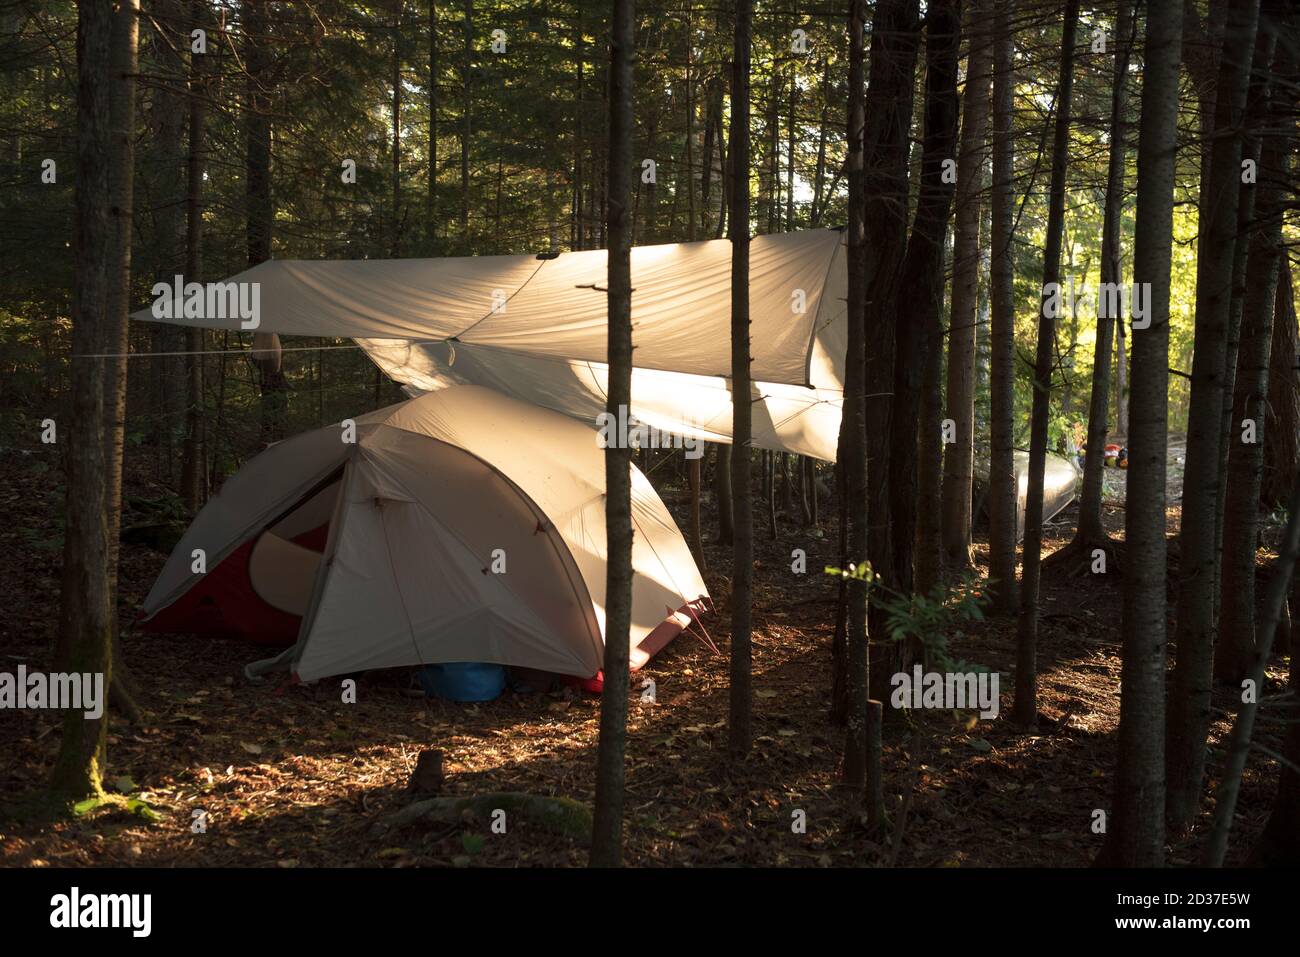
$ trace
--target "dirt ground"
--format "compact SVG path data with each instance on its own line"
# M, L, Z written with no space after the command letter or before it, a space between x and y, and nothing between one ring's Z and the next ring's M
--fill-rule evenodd
M1010 722L1015 627L1007 618L975 622L948 636L954 656L1000 671L1003 713L996 720L973 722L952 712L906 712L885 731L886 802L894 821L906 804L906 826L896 849L873 840L837 783L844 733L827 719L835 582L819 570L835 561L830 507L823 504L821 529L800 528L796 516L783 517L773 542L759 513L754 620L755 748L745 761L726 755L729 550L713 544L712 512L706 512L707 581L718 607L703 623L722 656L694 636L682 635L639 674L656 682L656 703L630 703L626 806L627 861L632 865L917 866L1088 866L1102 839L1091 831L1093 810L1110 805L1119 703L1119 577L1067 578L1045 575L1039 653L1041 725L1031 734ZM490 704L461 705L407 696L408 669L363 676L357 704L343 704L338 681L286 688L246 683L240 669L263 650L235 641L131 633L123 644L148 720L141 726L111 722L109 781L113 788L143 800L155 819L114 806L53 822L0 816L0 863L11 866L581 866L587 855L580 842L516 820L498 835L487 820L471 818L450 825L421 823L376 838L371 826L407 801L403 791L421 748L446 752L446 795L515 791L592 801L600 698L507 694ZM57 468L38 456L0 452L0 510L10 517L0 529L0 582L9 601L0 625L2 670L46 668L57 625L60 569ZM59 745L58 717L48 712L0 711L0 795L20 795L44 783ZM1278 765L1253 754L1240 800L1230 862L1243 859L1267 817ZM132 615L166 557L141 546L123 546L121 591L123 618ZM1172 845L1173 863L1194 863L1213 812L1210 799L1195 830ZM1209 773L1217 781L1229 724L1222 709L1213 729ZM1122 535L1122 476L1110 476L1106 522ZM1050 524L1047 552L1069 541L1073 507ZM790 572L792 549L808 550L808 574ZM1275 660L1267 693L1281 693L1284 670ZM680 494L665 492L685 528ZM805 812L806 833L791 828L797 811ZM1264 722L1259 737L1277 739L1277 728ZM138 482L137 494L159 494Z

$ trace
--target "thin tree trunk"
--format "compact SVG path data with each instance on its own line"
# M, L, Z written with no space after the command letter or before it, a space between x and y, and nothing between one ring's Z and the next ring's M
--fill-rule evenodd
M116 604L118 559L122 504L121 497L128 375L129 323L132 256L135 150L135 107L138 60L139 0L119 0L113 23L114 70L111 109L112 160L110 170L110 211L115 228L108 284L107 315L102 352L112 354L105 367L104 415L109 427L104 435L106 472L105 513L107 519L108 573L114 612L113 631L117 634Z
M180 91L186 68L180 52L183 15L181 0L154 0L153 29L148 32L159 74L167 78L149 90L150 158L165 174L159 178L159 194L152 211L155 237L152 264L157 280L170 284L185 267L184 251L185 228L180 215L185 205L184 182L179 174L185 162L183 151L186 111ZM160 354L134 370L133 375L143 372L149 377L151 394L157 399L152 418L156 454L160 457L154 473L168 485L176 476L176 463L182 463L180 489L184 496L184 457L175 446L178 434L183 430L187 403L185 370L188 332L177 325L165 324L151 328L152 350ZM141 272L138 258L133 267Z
M606 630L595 802L590 864L601 867L620 867L623 857L622 841L626 728L629 684L629 652L632 594L631 450L627 441L618 441L605 450L607 536ZM609 181L607 213L608 257L608 388L606 410L615 422L624 420L631 403L632 355L629 183L632 164L633 94L635 47L634 0L615 0L610 44Z
M1133 330L1133 387L1135 416L1131 424L1126 495L1126 546L1129 566L1123 582L1121 700L1113 824L1103 848L1102 861L1117 865L1155 867L1163 865L1165 848L1163 745L1166 651L1166 484L1170 275L1183 0L1148 0L1147 6L1135 217L1134 276L1150 284L1149 327Z
M1222 390L1222 418L1219 434L1218 488L1215 515L1215 587L1213 617L1217 623L1221 610L1224 516L1227 490L1227 477L1237 364L1240 345L1242 313L1246 290L1247 259L1256 215L1255 210L1256 188L1242 188L1239 193L1233 262ZM1270 89L1270 77L1275 39L1274 32L1266 27L1256 32L1245 111L1241 159L1242 166L1248 160L1258 168L1261 148L1260 129L1265 121ZM1216 657L1216 675L1223 680L1232 680L1232 667L1220 675L1219 661ZM1261 12L1272 18L1271 2L1261 4ZM1222 659L1226 664L1233 659L1229 654Z
M701 522L702 458L696 457L688 460L688 477L691 497L690 506L690 548L697 565L702 572L706 566L702 543Z
M392 113L391 172L392 208L391 255L395 258L400 257L403 225L401 206L401 110L402 106L401 87L401 39L403 8L403 0L395 0L395 14L393 30L392 89Z
M104 675L104 688L111 682L114 605L110 582L105 490L107 485L105 396L106 360L74 359L71 365L71 418L67 428L67 482L59 639L71 671ZM75 268L72 295L72 354L85 356L102 352L109 320L107 299L111 272L120 266L113 261L115 227L110 215L110 161L114 154L110 118L114 72L114 15L108 4L91 0L78 2L77 73ZM52 791L74 799L102 794L102 781L106 766L108 714L88 720L82 710L70 709L65 712L60 749L49 781Z
M994 0L994 65L990 280L990 457L987 505L989 520L989 587L992 610L1010 616L1016 608L1016 558L1018 485L1014 462L1015 309L1013 236L1015 209L1013 190L1014 164L1014 40L1012 25L1013 0Z
M1251 854L1250 863L1255 866L1278 867L1295 867L1300 861L1300 770L1300 721L1293 720L1286 726L1283 753L1286 762L1280 768L1277 790L1268 820ZM1300 700L1300 660L1293 643L1289 659L1289 694L1293 708ZM1293 591L1296 577L1292 570Z
M1032 726L1036 721L1036 656L1039 584L1042 541L1044 474L1047 450L1051 387L1056 351L1054 310L1049 308L1050 286L1059 287L1073 82L1074 47L1080 0L1066 0L1061 52L1061 68L1057 91L1048 220L1045 239L1042 296L1038 330L1031 419L1031 439L1026 500L1022 582L1017 634L1017 663L1015 681L1014 717L1021 725Z
M1268 390L1269 359L1279 266L1282 261L1280 187L1289 173L1286 159L1291 137L1271 133L1258 151L1258 179L1254 187L1253 226L1238 243L1249 243L1240 322L1240 337L1229 420L1226 424L1229 453L1226 471L1221 543L1220 614L1214 673L1220 680L1236 688L1251 671L1256 650L1255 615L1255 585L1264 443L1272 438L1267 436L1264 408ZM1262 115L1270 130L1285 129L1294 121L1281 110L1285 96L1280 91ZM1270 28L1259 32L1255 58L1262 71L1271 60L1276 36Z
M811 456L805 455L803 459L803 488L809 511L809 523L814 525L818 524L818 501L816 501L816 464Z
M462 75L462 109L460 147L460 228L462 245L469 247L469 208L470 174L469 168L471 125L471 103L473 56L473 0L464 0L463 29L464 37Z
M959 103L956 88L960 27L960 0L931 0L926 17L926 84L921 178L915 218L903 263L892 321L897 328L890 470L890 517L893 528L894 566L904 592L929 593L939 581L941 545L938 532L942 456L941 415L942 310L945 236L955 186L942 175L943 163L955 154Z
M895 569L890 507L890 470L895 351L894 301L898 294L899 270L907 245L909 152L915 70L919 41L918 3L914 0L878 0L872 25L863 146L866 248L865 349L866 434L868 473L868 558L875 575L888 588L900 589L902 569ZM890 676L906 668L909 650L897 644L881 644L871 651L871 696L887 701ZM869 633L886 634L888 614L877 602L869 604Z
M719 443L716 447L715 468L715 492L717 500L718 520L718 535L717 544L725 546L731 546L734 540L733 501L731 477L732 446Z
M1264 446L1264 470L1261 499L1266 507L1275 508L1283 505L1290 487L1295 485L1295 472L1300 461L1300 390L1297 386L1297 367L1300 363L1300 334L1294 302L1291 272L1288 260L1284 255L1278 279L1270 354L1266 430L1269 440Z
M777 528L776 483L776 453L770 450L764 452L765 497L769 523L769 538L774 541L778 538Z
M794 188L796 160L796 114L798 91L797 81L792 70L790 82L790 93L787 132L787 151L788 157L787 174L785 231L795 230L795 212Z
M942 524L945 561L956 570L971 567L971 519L975 410L975 364L980 256L980 227L990 96L990 77L993 41L987 30L986 14L987 0L972 0L967 9L969 51L963 100L960 156L958 160L953 261L952 297L946 392L949 414L955 425L955 441L944 446L944 460Z
M125 428L127 406L130 296L134 210L135 130L139 18L139 0L120 0L116 9L113 29L114 80L111 109L114 158L111 169L111 213L115 227L109 281L106 322L102 352L112 356L106 364L104 412L108 425L104 438L107 480L104 488L107 531L109 584L113 613L114 666L111 685L106 680L114 704L133 722L140 719L117 640L119 628L117 608ZM179 162L180 122L175 124L168 157ZM167 218L168 234L174 236L178 217L173 211Z
M829 716L833 724L846 725L849 711L849 670L848 625L849 579L842 575L837 584L836 611L832 643L832 684ZM837 524L837 553L840 569L847 569L851 563L849 552L849 537L848 496L846 485L847 431L851 425L844 412L842 416L834 475ZM859 733L865 736L865 730Z
M688 217L687 240L692 242L696 240L697 219L696 198L694 183L695 171L694 158L695 115L693 64L693 54L694 38L690 7L686 13L687 42L686 47L685 87L686 115L685 146L686 184ZM693 460L697 473L699 460ZM694 501L694 506L698 511L698 497ZM696 495L698 495L698 482L695 487Z
M575 89L573 106L575 130L571 238L571 247L576 250L586 249L587 232L583 209L584 197L584 157L586 148L584 91L585 73L585 47L584 40L585 20L579 7L577 22L575 26L572 41L575 53L576 65Z
M186 276L190 281L202 282L203 220L203 179L206 166L206 98L208 94L206 54L192 54L190 68L189 131L187 180ZM204 437L203 383L204 379L203 355L206 337L203 328L191 327L186 329L186 370L187 392L186 427L182 473L182 492L187 509L193 515L201 508L206 497L206 455ZM209 29L206 0L192 0L192 25L197 29Z
M700 194L700 230L707 235L710 227L710 213L714 143L713 103L716 80L710 79L706 92L705 115Z
M1116 325L1116 386L1115 390L1116 412L1116 422L1118 437L1126 439L1129 433L1129 363L1126 345L1126 326L1121 322Z
M436 251L436 241L438 230L437 186L438 164L438 145L437 140L438 120L438 25L437 0L429 0L428 77L427 98L429 115L427 141L428 171L426 181L426 218L430 252ZM577 182L581 182L581 167L579 163L575 172ZM578 140L582 141L580 130Z
M721 95L720 93L716 119L717 133L716 137L719 153L720 184L721 190L718 219L715 230L714 238L719 239L723 237L728 221L731 204L731 194L732 180L729 151L730 147L723 133L723 122L721 106Z
M753 556L752 490L750 480L752 421L750 362L749 270L750 218L748 179L750 160L750 71L753 0L736 0L731 107L731 238L732 246L731 292L731 350L734 453L731 462L734 503L734 528L730 678L729 747L733 754L746 755L752 747L752 656L751 635Z
M1167 739L1167 815L1175 831L1188 827L1199 810L1204 774L1206 744L1211 718L1215 593L1217 558L1215 553L1224 372L1240 186L1241 128L1260 0L1230 0L1215 105L1215 135L1209 180L1202 183L1201 236L1197 260L1195 336L1181 519L1175 670L1169 696Z
M272 144L270 111L271 105L266 86L269 79L270 63L266 36L269 26L265 0L250 0L245 5L245 30L247 83L246 126L246 234L248 263L251 267L271 259L274 212L270 171ZM254 338L255 349L254 358L261 374L261 439L264 446L284 437L287 385L281 366L281 351L278 335L258 333Z
M842 565L842 574L862 563L868 550L865 369L865 315L866 275L864 161L865 94L864 89L864 0L850 0L847 139L848 145L848 175L847 326L843 418L836 470L841 476L841 510L842 540L849 561ZM859 795L865 795L871 775L867 729L870 664L867 615L868 582L864 577L854 576L844 581L846 672L846 730L843 769L844 783Z
M1110 542L1102 520L1102 501L1104 470L1104 451L1108 434L1110 363L1116 322L1123 319L1110 310L1112 297L1100 297L1098 302L1097 329L1090 401L1084 475L1076 540L1078 548L1090 549ZM1129 0L1118 0L1109 136L1109 154L1101 255L1101 283L1118 285L1122 281L1121 257L1121 237L1127 130L1127 78L1132 46L1134 20Z
M1254 721L1259 707L1258 696L1243 703L1234 723L1228 746L1228 758L1223 781L1216 793L1215 824L1205 855L1204 864L1213 867L1222 866L1224 859L1245 765L1250 748ZM1289 509L1289 519L1274 567L1261 621L1259 653L1255 657L1250 676L1258 695L1265 683L1265 668L1271 649L1272 640L1300 552L1300 484L1296 485ZM1295 771L1284 767L1279 785L1295 788ZM1288 736L1292 758L1296 753L1294 729L1296 725L1293 717ZM1295 826L1291 823L1291 863L1295 863Z
M826 162L826 152L830 104L830 72L829 59L823 59L823 68L821 110L818 138L817 157L814 178L814 196L810 219L810 226L820 225L824 206L824 197Z

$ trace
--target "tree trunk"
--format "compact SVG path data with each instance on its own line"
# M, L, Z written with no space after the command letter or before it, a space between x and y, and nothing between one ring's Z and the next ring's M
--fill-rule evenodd
M787 154L788 158L787 169L786 206L784 225L785 231L795 230L795 201L794 197L795 183L796 119L798 88L797 81L792 69L790 81L789 108L787 128Z
M469 159L470 154L472 74L473 62L473 0L465 0L463 18L464 41L462 71L462 110L460 144L460 225L461 239L464 251L468 251L469 239L469 204L470 182Z
M686 12L687 41L686 46L685 87L686 114L685 145L686 184L688 217L687 240L693 243L696 239L697 221L696 198L694 182L695 173L694 156L695 121L694 78L692 70L694 35L689 6ZM698 473L698 459L692 460ZM694 501L698 511L698 497ZM698 495L698 482L695 487Z
M403 0L395 0L395 13L393 31L392 73L391 162L392 215L391 236L391 255L395 258L400 257L403 225L401 206L401 112L402 105L401 54L401 41Z
M1129 563L1123 585L1121 701L1113 826L1109 829L1101 860L1114 865L1154 867L1163 865L1165 849L1163 743L1166 624L1166 519L1165 515L1170 277L1183 0L1148 0L1147 6L1135 217L1134 276L1150 284L1149 327L1134 330L1132 383L1136 415L1131 424L1126 497L1126 546Z
M765 488L765 496L769 522L769 538L774 541L778 538L777 530L776 483L776 469L775 465L777 453L769 450L764 452Z
M807 466L810 460L806 457L794 454L794 464L793 475L798 477L792 480L796 482L795 491L797 498L801 527L805 528L813 524L812 511L809 500L809 493L815 494L815 490L811 488Z
M1237 366L1240 344L1242 314L1246 291L1247 259L1256 220L1255 204L1257 189L1240 188L1235 238L1222 389L1222 418L1219 434L1218 484L1215 517L1215 572L1213 618L1217 623L1221 612L1223 539L1228 467ZM1244 120L1241 160L1242 166L1248 160L1258 168L1261 157L1260 130L1266 119L1270 87L1270 71L1276 38L1273 31L1266 27L1256 31L1254 52L1251 64ZM1261 3L1261 14L1273 18L1269 8L1276 0ZM1233 668L1229 665L1221 677L1230 681ZM1218 677L1220 665L1216 658L1215 669ZM1233 659L1231 654L1224 659L1225 664Z
M202 282L203 216L203 180L207 156L205 133L206 115L205 100L208 95L206 54L192 54L190 68L189 125L187 183L186 276L191 281ZM204 379L203 354L206 337L203 328L193 327L186 330L186 353L187 408L182 474L182 496L191 515L197 513L206 499L206 455L204 437L203 383ZM197 29L210 29L206 0L192 0L192 25Z
M821 109L818 138L817 156L813 182L814 194L810 218L810 226L820 225L823 211L826 163L826 153L830 103L830 73L829 58L823 58L823 67Z
M185 163L183 143L186 115L185 100L180 91L185 77L185 65L180 51L183 19L182 0L154 0L153 28L147 33L158 74L164 78L149 89L149 159L164 174L156 177L158 194L148 215L154 225L154 240L149 263L157 280L170 284L185 268L185 228L180 215L185 206L184 178L179 174ZM186 375L188 331L174 324L159 324L150 329L152 352L161 353L144 364L137 363L131 375L146 374L157 406L151 410L155 453L159 456L154 473L167 485L176 478L176 464L182 464L180 492L185 493L184 457L175 446L185 420L187 401ZM138 257L132 265L138 273L142 271Z
M701 572L705 569L705 559L702 545L701 522L701 495L702 489L701 458L697 457L688 460L688 471L690 491L690 536L689 543L692 554Z
M246 232L248 265L256 265L271 259L274 212L270 170L272 142L271 136L270 101L267 89L270 67L266 36L269 26L265 0L249 0L245 6L245 30L247 82L246 151ZM265 347L265 351L254 354L261 376L261 438L264 446L284 437L287 385L281 367L279 338L272 334L257 334L254 343Z
M1275 301L1275 314L1272 330L1268 384L1267 418L1265 428L1269 441L1263 445L1264 467L1261 499L1264 506L1274 508L1283 506L1290 488L1295 484L1295 472L1300 461L1300 390L1297 386L1297 367L1300 362L1300 333L1294 301L1291 271L1286 257L1279 272Z
M627 441L618 441L605 450L607 538L606 629L596 791L590 859L591 866L614 867L622 865L623 802L632 592L631 450ZM608 385L606 411L616 423L624 420L631 403L632 358L629 181L632 166L633 94L635 46L634 0L615 0L610 42L609 173L606 232L609 239L607 290L608 312Z
M1256 866L1277 867L1295 867L1300 861L1300 769L1300 721L1292 720L1286 727L1283 756L1287 761L1280 767L1278 786L1269 818L1252 852L1250 863ZM1293 644L1289 659L1289 692L1293 707L1300 698L1300 661Z
M1264 444L1267 438L1264 406L1268 389L1269 360L1282 241L1279 187L1289 173L1286 158L1291 139L1271 132L1256 152L1258 180L1248 191L1254 193L1252 225L1237 243L1250 246L1246 259L1237 353L1230 412L1225 426L1228 455L1224 479L1218 640L1215 658L1215 673L1218 680L1238 688L1251 671L1255 654L1255 586ZM1259 30L1255 56L1261 75L1271 62L1276 36L1270 28ZM1294 121L1280 111L1284 96L1279 91L1260 116L1273 131Z
M918 0L878 0L872 26L863 138L866 280L864 329L865 343L865 393L871 397L866 404L868 558L874 574L888 588L899 589L901 569L895 569L890 507L890 468L895 346L894 299L898 294L899 270L907 245L909 153L915 68L919 42ZM899 645L882 645L873 650L870 669L872 697L888 700L890 676L906 667L907 650ZM887 613L874 601L869 607L869 634L887 634Z
M437 131L438 125L438 27L437 0L429 0L428 77L427 99L429 116L427 138L428 170L426 182L426 227L429 239L428 248L431 254L437 250L436 242L438 227L437 189L438 157ZM581 162L576 165L575 176L577 183L581 183ZM580 130L578 140L582 142Z
M850 0L847 141L848 200L847 299L847 338L845 368L843 418L837 462L842 494L841 518L848 534L840 533L848 561L841 566L843 574L862 563L868 550L865 368L865 331L864 327L866 284L865 211L863 142L865 116L864 91L864 23L863 0ZM854 575L844 582L845 622L845 721L846 729L843 771L844 783L858 795L865 795L870 778L867 718L870 667L867 617L868 579Z
M749 274L750 214L748 179L750 160L750 73L753 0L736 0L731 107L731 189L730 238L732 245L731 291L731 345L733 428L732 485L734 500L734 531L731 624L729 747L733 754L746 755L752 747L752 657L751 634L753 558L752 491L750 481L752 418L750 367Z
M710 226L712 179L712 169L714 158L714 104L716 80L710 79L706 92L703 148L702 158L700 196L700 231L707 236Z
M1126 328L1122 321L1116 324L1116 366L1115 385L1116 423L1118 437L1126 439L1129 433L1129 387L1128 356L1126 346Z
M951 311L948 352L947 399L949 414L955 425L955 441L945 446L942 519L944 558L955 569L963 570L971 566L971 515L973 472L975 393L975 360L980 252L980 224L990 96L990 75L993 43L987 29L986 12L987 0L972 0L968 8L969 51L963 99L960 155L958 160Z
M920 186L915 218L903 263L893 317L896 346L890 468L890 518L893 529L894 565L903 591L928 594L939 581L941 544L938 537L942 449L940 410L944 244L954 187L943 174L943 163L955 154L958 105L956 87L960 24L960 0L931 0L926 17L926 86Z
M721 92L719 92L719 99L716 117L717 133L716 137L719 153L720 187L719 213L714 235L714 239L721 239L728 224L728 215L730 210L732 181L728 141L723 133L723 122L721 104Z
M718 545L731 546L734 539L734 529L733 512L734 508L731 481L732 446L724 444L717 444L716 449L714 481L718 515Z
M1215 106L1215 135L1209 180L1202 183L1201 236L1197 259L1195 336L1181 520L1175 668L1169 695L1167 738L1167 815L1175 831L1188 827L1199 810L1204 773L1206 743L1211 719L1215 585L1217 580L1216 531L1224 372L1241 173L1241 128L1260 0L1229 0Z
M994 0L994 65L990 280L990 459L987 507L989 518L989 586L992 610L1010 616L1016 608L1016 558L1018 485L1014 465L1015 308L1013 239L1015 208L1013 189L1014 167L1014 39L1011 21L1013 0Z
M1243 703L1234 723L1228 746L1228 757L1222 782L1216 792L1215 826L1204 856L1204 864L1213 867L1222 866L1247 757L1250 750L1253 725L1259 706L1258 698ZM1250 679L1258 694L1265 686L1265 668L1271 649L1271 643L1300 552L1300 484L1297 484L1290 503L1288 522L1274 567L1261 621L1261 637L1259 653L1252 664ZM1288 857L1293 865L1296 861L1296 827L1293 817L1286 832L1269 836L1270 850L1279 857ZM1279 799L1290 798L1283 789L1295 790L1295 768L1282 767L1279 783ZM1287 739L1291 759L1296 756L1295 716L1291 716ZM1292 674L1294 679L1295 668L1293 659Z
M113 27L113 79L111 102L110 212L114 226L108 284L107 311L101 352L114 356L106 361L104 415L109 427L104 435L106 472L105 513L107 519L108 571L113 607L113 632L117 635L117 574L122 503L121 498L128 373L130 290L131 285L135 154L134 147L136 83L138 56L139 0L118 0Z
M1017 634L1017 663L1015 681L1014 717L1021 725L1032 726L1036 721L1036 654L1039 586L1042 540L1044 476L1048 439L1048 421L1052 378L1056 353L1054 308L1049 308L1050 286L1059 289L1073 83L1073 67L1079 0L1066 0L1061 51L1061 66L1057 92L1048 220L1045 239L1042 296L1038 330L1031 419L1031 438L1026 499L1022 582Z
M1101 296L1098 301L1097 330L1090 401L1084 475L1075 547L1091 552L1092 547L1107 545L1109 541L1102 519L1102 501L1104 470L1104 451L1108 434L1110 363L1116 322L1123 320L1109 308L1119 300ZM1118 285L1122 280L1121 257L1121 238L1127 130L1127 78L1132 46L1133 18L1129 0L1119 0L1116 23L1116 43L1112 88L1108 167L1101 256L1101 283Z
M105 690L111 681L114 604L110 582L106 508L107 467L104 435L110 431L104 405L107 360L74 360L71 365L71 418L67 430L65 520L59 642L65 650L68 670L103 675ZM78 3L77 52L78 77L76 138L77 160L74 277L72 293L72 354L84 355L102 353L111 320L107 313L110 273L121 266L113 261L115 225L110 215L110 162L116 157L111 134L111 93L114 81L114 14L107 3L85 0ZM49 783L54 792L74 799L101 794L107 755L107 712L97 719L86 719L84 711L69 709L64 716L61 745Z
M816 465L814 459L810 457L802 457L804 493L809 512L808 516L809 524L815 526L819 524L819 509L816 470Z

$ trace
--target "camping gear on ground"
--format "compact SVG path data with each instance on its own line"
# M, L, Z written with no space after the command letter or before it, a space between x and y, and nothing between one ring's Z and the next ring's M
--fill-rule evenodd
M1043 522L1049 521L1068 506L1075 498L1082 472L1069 458L1049 452L1046 457L1044 475ZM1014 465L1017 481L1017 519L1016 534L1018 539L1023 537L1028 486L1028 452L1018 451L1014 453ZM989 470L988 459L976 456L974 468L974 515L987 517L986 512Z
M1120 450L1120 446L1113 444L1106 444L1104 451L1104 456L1103 463L1104 467L1115 467L1118 461Z
M417 671L417 677L426 697L439 697L462 703L493 701L506 689L506 672L504 667L497 664L478 662L451 663L430 665Z
M507 686L516 694L545 694L550 692L562 678L554 673L533 669L512 666L507 668L506 675Z
M292 644L285 652L246 669L251 677L284 667L303 682L368 669L465 661L518 665L586 679L599 673L603 660L606 560L604 452L592 427L479 387L460 385L355 418L353 442L348 427L329 426L275 444L243 466L205 506L175 549L144 603L141 627L154 631L244 636L269 644ZM636 670L687 626L708 603L708 592L679 529L644 474L632 467L633 571L631 666Z
M1129 462L1129 454L1127 448L1125 447L1118 451L1116 462L1117 467L1121 469L1127 469Z

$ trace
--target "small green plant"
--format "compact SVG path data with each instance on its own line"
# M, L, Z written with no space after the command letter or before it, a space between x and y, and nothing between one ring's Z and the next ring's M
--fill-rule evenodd
M959 672L983 672L988 668L952 658L948 650L948 637L960 624L984 620L983 607L988 601L979 578L974 572L965 572L953 582L937 584L928 595L908 595L887 586L876 576L869 563L850 564L847 570L831 566L825 568L825 574L868 583L868 601L886 613L888 638L896 642L914 640L922 647L927 661L944 671Z

